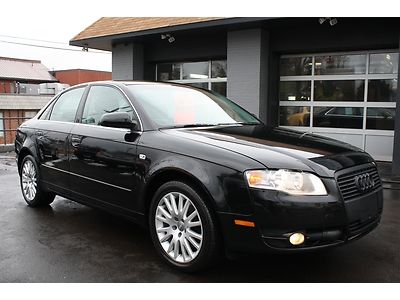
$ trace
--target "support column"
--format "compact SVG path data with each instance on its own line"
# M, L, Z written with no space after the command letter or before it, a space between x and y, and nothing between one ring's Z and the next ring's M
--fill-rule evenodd
M400 86L398 85L397 91L396 102L396 114L394 131L393 150L392 175L400 175ZM399 83L400 77L400 64L399 62L398 75L397 82ZM400 57L400 37L399 40L399 48L398 52Z
M255 29L243 30L228 32L227 41L227 97L242 106L250 112L258 116L265 122L267 114L268 77L269 39L268 32L260 28Z
M112 80L143 80L144 76L144 67L143 45L139 43L121 43L113 46L112 55Z

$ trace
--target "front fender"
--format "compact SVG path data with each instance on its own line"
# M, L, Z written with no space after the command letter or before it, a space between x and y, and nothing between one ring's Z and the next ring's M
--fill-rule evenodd
M194 182L206 192L211 200L211 204L216 212L221 212L247 214L252 213L252 207L248 190L244 180L243 173L233 169L203 160L160 150L146 149L146 155L148 159L143 175L144 189L141 194L144 195L148 194L145 189L151 186L154 181L161 177L173 180L178 176L181 178L187 178L190 182ZM145 208L145 201L150 199L141 198L141 206ZM168 173L172 176L168 178Z

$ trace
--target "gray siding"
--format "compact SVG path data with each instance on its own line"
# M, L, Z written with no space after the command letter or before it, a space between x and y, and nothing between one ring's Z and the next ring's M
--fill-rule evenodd
M113 47L112 56L112 80L133 80L133 46L132 42L127 44L118 44Z
M227 45L227 75L228 79L227 86L227 96L234 101L249 111L259 116L260 103L261 67L262 29L252 29L250 30L245 30L228 32Z

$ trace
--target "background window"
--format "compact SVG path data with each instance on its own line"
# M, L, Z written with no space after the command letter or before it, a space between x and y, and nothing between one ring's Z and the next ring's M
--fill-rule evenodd
M99 122L103 114L107 113L116 112L126 112L131 113L132 119L136 119L134 116L132 107L128 101L121 92L114 88L105 86L91 86L85 105L82 117L82 123L89 124L97 125Z
M80 87L82 88L77 88L66 92L61 95L54 105L51 113L50 120L57 121L74 122L78 106L84 91L86 87Z
M367 129L389 130L394 130L395 110L395 108L368 108L367 111L367 123L366 125Z
M280 109L280 125L295 126L309 126L310 124L310 107L306 106L281 106Z
M211 90L220 94L226 97L227 93L227 83L225 82L212 82L211 85Z
M158 64L157 67L157 80L159 81L178 80L180 79L181 65L179 64L173 64L170 63L166 64Z
M281 58L280 61L280 75L283 76L292 76L307 75L311 75L312 69L312 57L289 57L285 58Z
M375 54L370 54L369 71L370 74L397 74L398 72L398 64L399 54L397 53L377 53Z
M397 79L379 79L375 80L369 80L368 83L368 101L373 102L396 102L397 88Z
M218 61L212 61L211 64L211 77L214 78L226 78L227 76L227 61L225 60L220 60Z
M209 63L207 62L195 62L193 63L184 63L182 64L183 74L183 79L204 79L209 78Z
M197 87L214 91L226 97L227 81L227 60L211 60L213 61L189 62L167 63L157 65L157 81L171 81Z
M351 74L364 74L366 70L366 55L334 55L330 56L315 56L315 75L340 75Z
M364 101L364 88L365 80L319 80L314 82L314 100L319 101Z
M357 107L314 107L313 120L313 127L321 127L344 128L354 128L361 129L363 122L363 108Z
M307 101L311 100L311 81L281 81L280 83L279 100L282 101Z
M4 112L0 111L0 137L4 137L4 120L3 113Z

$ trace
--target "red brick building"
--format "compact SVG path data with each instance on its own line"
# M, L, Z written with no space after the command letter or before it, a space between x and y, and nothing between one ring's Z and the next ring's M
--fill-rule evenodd
M82 69L71 69L67 70L63 70L53 71L52 74L57 78L60 83L65 83L71 86L81 83L88 82L96 81L111 80L112 76L111 77L111 72Z

